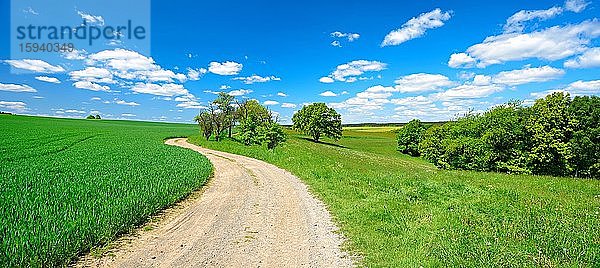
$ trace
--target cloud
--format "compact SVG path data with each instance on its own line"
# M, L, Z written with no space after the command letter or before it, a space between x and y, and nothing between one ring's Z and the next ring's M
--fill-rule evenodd
M579 80L570 84L564 90L575 95L596 95L600 94L600 80L586 81Z
M129 113L124 113L122 114L121 115L121 116L126 117L136 117L137 115Z
M141 104L134 102L128 102L123 100L115 99L115 103L119 105L134 106L138 106Z
M573 12L578 13L584 10L589 4L589 2L582 0L567 0L565 3L564 7L568 10Z
M278 91L277 96L283 97L287 97L288 95L283 92L279 92Z
M271 100L266 100L268 101L264 101L263 104L267 106L274 105L278 105L279 103L279 102Z
M209 65L208 71L215 74L222 75L236 75L242 70L243 66L242 64L230 61L227 61L222 63L216 62L211 62Z
M80 89L86 89L94 91L109 91L110 89L110 87L101 85L93 82L87 81L78 81L74 83L73 82L73 86Z
M571 25L550 27L543 30L530 33L513 33L487 37L482 43L476 44L468 48L466 53L456 53L451 56L448 65L454 68L462 67L467 68L472 66L477 61L476 66L482 68L490 65L533 58L552 61L561 59L584 52L591 40L600 36L600 22L596 19Z
M450 58L448 62L448 66L454 68L470 68L474 66L476 62L474 58L470 56L466 53L455 53L450 56Z
M544 82L556 79L565 74L564 70L555 68L548 66L544 66L535 68L527 67L517 70L507 71L501 72L496 75L492 78L493 83L502 84L513 86L529 83L536 82Z
M5 62L15 68L27 70L35 72L46 73L54 73L63 72L66 70L60 66L55 66L48 63L42 60L34 59L22 59L20 60L5 60Z
M34 93L38 91L28 85L20 84L6 84L0 83L0 91L19 92L25 92Z
M388 33L381 44L381 47L393 45L398 45L409 40L423 36L427 30L437 28L443 26L445 21L449 20L451 17L451 12L443 12L438 8L429 12L420 14L418 17L414 17L404 24L401 28Z
M331 91L326 91L321 93L318 95L325 97L335 97L339 95Z
M36 11L31 8L33 7L28 7L27 9L23 9L22 11L27 14L38 15L40 14Z
M284 108L296 108L297 106L296 104L290 103L282 103L281 107Z
M337 66L335 70L327 77L322 77L319 81L323 83L331 83L335 80L349 82L349 83L357 81L359 75L360 76L366 72L373 72L380 71L386 69L387 65L384 63L377 61L360 60L356 60L348 63Z
M239 80L244 82L244 84L262 83L272 81L279 81L282 79L281 78L274 76L261 77L261 76L254 74L254 75L246 77L237 77L232 79L235 80Z
M93 97L89 100L95 101L99 101L102 99L98 97Z
M503 90L504 88L503 86L495 84L484 85L468 84L464 84L459 86L455 87L443 92L437 93L432 94L431 97L437 100L465 99L482 98Z
M77 12L81 17L83 19L89 24L93 24L101 26L103 26L105 22L103 17L101 16L95 16L81 11L77 11Z
M74 49L71 51L63 51L61 54L62 57L69 60L81 60L86 59L87 54L86 50L82 49L80 50Z
M322 77L318 80L322 83L332 83L334 82L333 78L329 77Z
M389 92L394 89L391 87L384 87L380 85L376 85L368 88L365 91L357 93L355 97L350 98L340 103L330 103L329 105L334 108L338 109L344 109L350 112L364 114L374 110L382 110L384 105L390 103L389 97L393 94Z
M346 39L350 42L352 42L360 38L360 34L356 33L343 33L339 31L335 31L330 34L332 37L339 38L348 38Z
M227 93L230 95L233 96L241 96L249 94L253 92L252 90L240 89L236 90L233 90Z
M76 81L84 81L98 83L105 83L112 84L116 82L113 79L113 74L109 70L102 68L92 67L88 67L82 70L74 71L69 73L71 80Z
M170 83L161 85L157 84L149 83L136 83L131 89L132 91L140 93L169 97L189 94L188 90L183 87L183 85Z
M117 48L118 49L105 50L92 54L87 57L86 64L91 65L102 66L108 69L114 70L118 76L125 78L132 78L132 76L127 74L127 72L160 70L162 68L156 64L153 58L145 56L135 51Z
M201 68L197 69L188 68L187 71L188 71L187 78L192 81L196 81L200 79L200 77L206 73L207 73L207 70L205 68Z
M6 109L11 111L22 112L26 110L27 110L27 104L23 102L17 101L4 101L0 100L0 109Z
M571 68L587 68L596 67L600 66L600 47L595 47L597 48L592 48L586 51L581 55L573 59L568 60L564 63L564 67Z
M398 92L404 93L408 93L430 91L438 91L444 88L449 87L455 85L449 78L443 75L439 74L415 73L417 74L413 74L401 77L395 81L394 90Z
M54 77L42 76L36 76L35 79L41 81L52 83L60 83L62 82L58 79Z
M331 42L331 45L335 47L342 47L340 42L337 40L335 40Z
M87 112L85 111L73 109L68 109L70 110L65 110L64 113L73 113L80 114L84 114Z
M508 18L506 23L504 26L504 32L507 33L522 32L525 26L522 24L525 22L537 19L537 20L542 21L552 18L562 13L563 9L560 7L554 7L544 10L522 10L514 14Z

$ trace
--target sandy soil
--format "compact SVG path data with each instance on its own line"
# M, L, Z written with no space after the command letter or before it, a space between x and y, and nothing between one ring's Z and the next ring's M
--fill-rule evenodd
M138 235L107 256L82 262L78 266L121 267L352 267L353 263L350 257L339 248L343 238L336 233L337 229L324 205L310 194L304 184L289 172L255 159L207 149L190 144L183 138L167 140L166 144L192 149L207 156L215 168L215 176L200 196L187 204L181 211L153 230Z

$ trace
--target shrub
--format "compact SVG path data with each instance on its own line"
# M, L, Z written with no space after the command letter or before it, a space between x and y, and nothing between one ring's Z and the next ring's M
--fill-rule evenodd
M424 133L428 127L419 120L417 119L413 119L399 130L397 135L398 149L402 153L411 155L412 156L419 156L419 143L420 143Z

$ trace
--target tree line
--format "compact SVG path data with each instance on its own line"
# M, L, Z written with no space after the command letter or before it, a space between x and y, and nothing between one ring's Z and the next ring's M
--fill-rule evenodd
M399 152L415 156L421 156L441 168L543 175L600 178L600 96L577 96L573 98L567 93L557 92L537 100L531 107L523 106L522 102L514 101L495 107L481 114L470 112L459 118L438 126L426 125L415 118L399 130L397 138Z

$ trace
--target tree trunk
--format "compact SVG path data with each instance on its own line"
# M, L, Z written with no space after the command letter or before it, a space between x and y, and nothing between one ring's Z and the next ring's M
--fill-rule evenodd
M318 142L320 137L320 133L314 133L313 136L313 140L316 142Z
M228 133L228 137L231 138L232 138L232 129L233 125L232 124L229 126Z

